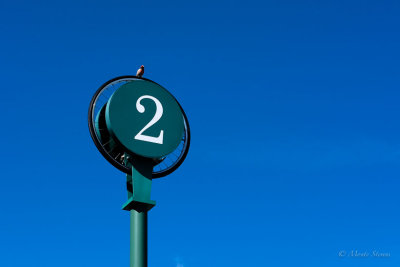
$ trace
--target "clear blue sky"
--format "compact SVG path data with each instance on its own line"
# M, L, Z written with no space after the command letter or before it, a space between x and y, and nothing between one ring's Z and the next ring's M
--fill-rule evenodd
M154 181L152 197L158 204L149 214L149 267L290 266L324 267L337 266L400 266L399 178L400 174L400 90L400 5L398 1L199 1L101 1L3 1L0 5L0 64L2 131L0 203L0 267L129 266L129 214L119 209L126 199L124 175L109 164L96 149L90 137L87 125L87 113L89 102L96 89L107 80L120 75L134 74L141 63L146 66L145 76L163 85L175 95L187 113L192 128L192 145L186 162L169 177ZM339 251L390 253L390 257L338 257Z

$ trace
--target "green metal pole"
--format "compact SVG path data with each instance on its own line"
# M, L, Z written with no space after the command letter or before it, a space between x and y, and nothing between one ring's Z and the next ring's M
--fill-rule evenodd
M151 159L135 158L130 158L126 155L125 159L127 164L132 164L132 174L127 174L128 201L123 206L124 210L130 211L130 267L147 267L147 250L148 246L147 239L147 214L150 209L155 206L156 202L150 199L152 179L153 162Z
M135 210L131 210L130 213L130 267L147 267L147 211L139 212Z

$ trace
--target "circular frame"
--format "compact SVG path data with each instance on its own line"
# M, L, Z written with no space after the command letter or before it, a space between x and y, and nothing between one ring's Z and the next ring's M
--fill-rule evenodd
M145 78L141 78L136 76L130 75L120 76L110 80L101 85L92 98L90 104L88 114L88 123L90 134L96 146L99 151L103 156L108 161L115 167L124 173L131 174L132 170L128 167L122 164L109 154L100 141L96 133L96 130L94 125L95 117L94 110L97 101L102 92L107 89L110 85L115 83L121 80L133 79L144 80L154 83L162 87L162 86L155 82ZM152 178L159 178L167 175L171 173L177 169L182 163L186 157L190 146L190 129L188 121L185 113L178 101L176 101L181 109L183 115L184 121L184 140L183 147L180 154L175 161L171 165L166 168L159 171L153 171Z

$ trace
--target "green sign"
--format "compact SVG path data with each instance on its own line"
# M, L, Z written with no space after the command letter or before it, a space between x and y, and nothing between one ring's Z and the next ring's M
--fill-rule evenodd
M126 183L128 194L128 199L121 208L130 211L131 217L131 232L130 267L147 267L147 212L157 204L151 198L152 179L168 175L179 167L187 155L190 143L190 128L185 114L176 100L166 89L156 83L144 78L128 75L118 77L110 80L101 86L94 95L89 105L89 130L95 144L103 156L114 166L126 173Z
M120 143L126 150L138 155L149 158L160 158L174 151L182 140L184 129L184 123L181 108L175 99L169 92L159 85L145 80L135 80L127 83L119 88L111 97L107 104L105 111L106 125L109 132L113 139Z

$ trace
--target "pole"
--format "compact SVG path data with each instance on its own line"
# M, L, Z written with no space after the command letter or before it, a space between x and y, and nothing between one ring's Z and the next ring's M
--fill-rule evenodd
M135 210L131 210L130 213L130 267L147 267L147 211L139 212Z
M150 209L155 206L156 202L150 199L152 178L153 161L150 159L134 158L134 161L127 156L124 161L127 163L132 164L132 174L127 174L127 179L128 201L123 206L124 210L130 211L130 267L147 267L147 250L148 246L147 239L147 214Z

